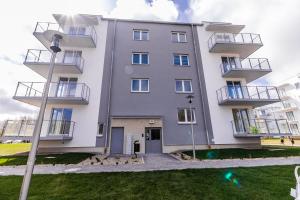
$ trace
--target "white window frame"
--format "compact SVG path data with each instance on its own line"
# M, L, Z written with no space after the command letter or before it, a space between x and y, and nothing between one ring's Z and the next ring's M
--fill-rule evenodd
M178 124L189 124L193 123L191 124L196 124L196 115L195 108L193 108L191 109L193 114L194 121L191 122L186 120L188 119L187 116L187 110L191 110L188 108L178 108L177 111L177 120ZM179 110L184 110L185 120L184 122L180 121L179 120L178 114Z
M149 39L149 30L141 29L133 29L133 40L136 41L148 41ZM146 32L147 33L147 37L146 40L143 40L142 35L143 32ZM139 39L135 39L134 34L135 32L139 32Z
M178 93L193 93L192 80L190 79L175 79L175 92ZM185 81L189 81L191 89L191 91L185 91L184 82ZM183 91L182 89L182 91L177 91L176 84L177 81L180 81L182 86Z
M149 65L150 61L150 57L148 52L133 52L132 55L132 65ZM146 54L148 58L148 63L146 64L142 63L142 55L145 54ZM139 63L134 63L134 54L139 54Z
M135 78L131 79L131 92L134 93L149 93L150 91L149 92L150 84L150 80L146 78ZM148 84L147 91L143 91L141 90L142 86L142 80L147 80L148 82ZM137 91L133 90L133 82L134 80L138 80L139 82L139 90Z
M179 43L186 43L187 41L187 37L186 32L174 31L172 31L171 34L171 38L172 42ZM183 34L184 36L184 41L181 41L180 39L180 35ZM173 34L176 34L177 40L175 41L173 41Z
M190 66L189 55L187 54L173 54L173 65L177 66L188 67ZM182 62L182 56L187 56L188 65L183 65ZM175 64L174 59L175 56L179 56L180 64L178 65Z

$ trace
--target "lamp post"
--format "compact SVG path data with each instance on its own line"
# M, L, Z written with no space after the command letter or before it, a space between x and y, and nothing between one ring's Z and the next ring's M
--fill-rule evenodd
M193 160L196 160L195 151L195 141L194 137L193 122L194 120L192 119L194 119L192 107L192 99L195 97L192 95L188 95L186 98L188 99L189 105L190 114L191 124L191 132L192 138L193 154Z
M57 53L61 51L60 46L59 48L59 43L62 38L62 36L58 34L54 34L52 40L52 44L51 42L50 48L52 52L48 74L47 80L43 91L42 100L37 120L34 128L32 144L30 152L28 157L27 164L25 172L23 179L22 186L20 192L19 200L26 200L27 198L30 184L35 162L40 136L46 105L47 103L49 90L53 72L54 70L54 66L56 55Z

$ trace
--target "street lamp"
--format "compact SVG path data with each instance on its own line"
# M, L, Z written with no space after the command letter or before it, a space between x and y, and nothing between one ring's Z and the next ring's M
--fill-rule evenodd
M189 105L190 114L191 124L191 130L192 138L193 154L193 160L196 160L195 151L195 141L194 136L193 123L194 119L193 121L194 115L193 117L192 103L192 99L195 97L192 95L188 95L186 98L188 99Z
M42 100L38 116L34 129L32 143L31 150L28 157L27 164L25 172L23 179L22 186L20 192L19 200L26 200L28 195L29 188L34 167L36 156L37 151L40 137L40 134L44 117L45 110L48 98L48 96L50 85L52 79L52 75L54 70L54 66L56 55L57 53L61 51L60 46L59 48L59 43L62 38L62 36L58 34L54 34L52 40L52 44L51 42L50 48L52 52L48 74L47 80L45 85L44 88L42 96Z

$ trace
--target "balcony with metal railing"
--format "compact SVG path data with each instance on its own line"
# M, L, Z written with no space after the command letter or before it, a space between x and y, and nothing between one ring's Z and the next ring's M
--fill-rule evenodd
M90 90L88 86L84 83L70 82L50 82L50 89L48 95L48 99L47 104L66 104L81 105L85 105L89 103ZM43 82L18 82L18 83L13 99L32 105L36 106L40 106L41 101L42 99L43 91L45 83Z
M40 137L40 140L44 140L48 141L53 140L70 140L73 138L73 134L75 125L75 122L71 121L59 120L44 120L42 126ZM36 120L6 120L1 130L0 131L0 139L3 140L31 140L33 135L35 123L36 123Z
M261 47L263 46L260 35L259 34L247 33L241 33L237 34L229 33L215 33L209 38L208 43L209 51L213 53L226 53L239 54L241 58L245 58L247 57L256 51Z
M76 47L95 48L97 43L97 35L94 26L66 26L62 27L58 24L56 23L44 22L38 22L36 25L33 35L47 48L49 48L51 42L54 34L60 34L63 38L60 43L61 48L62 47Z
M292 135L289 125L286 119L243 119L245 120L240 119L239 120L235 120L231 121L234 137L260 137L281 136L287 136Z
M59 56L56 56L54 68L54 73L66 74L81 74L83 71L84 64L84 60L81 55L81 51L64 51L66 52L61 52ZM22 63L40 75L46 78L48 73L51 57L51 52L47 50L45 50L29 49L27 52L24 63Z
M242 105L246 106L249 105L254 107L258 107L273 103L280 102L280 99L277 88L273 86L226 86L217 90L217 97L219 105Z
M245 78L247 83L255 80L271 72L272 72L268 59L264 58L253 58L243 59L236 58L229 60L220 64L221 74L222 72L222 77L227 78L241 78L241 77Z

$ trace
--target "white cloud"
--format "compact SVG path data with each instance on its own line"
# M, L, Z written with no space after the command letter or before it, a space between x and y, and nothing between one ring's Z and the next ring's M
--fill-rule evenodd
M172 21L176 21L177 17L178 17L179 13L176 6L173 1L169 0L153 0L152 3L147 2L144 0L117 0L116 5L116 6L111 12L110 11L108 16L113 17L120 18L133 19L135 18L140 19L157 20Z
M300 29L299 25L300 14L299 10L300 6L300 0L253 0L249 1L233 0L190 0L190 9L186 11L186 13L192 21L220 21L231 22L237 24L245 24L246 28L243 32L249 32L260 33L264 44L264 46L251 57L265 57L269 58L273 72L264 77L272 84L277 83L277 82L300 72L300 49L299 42Z

